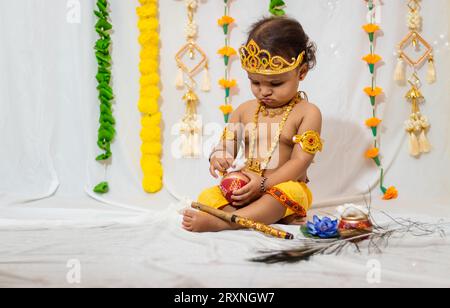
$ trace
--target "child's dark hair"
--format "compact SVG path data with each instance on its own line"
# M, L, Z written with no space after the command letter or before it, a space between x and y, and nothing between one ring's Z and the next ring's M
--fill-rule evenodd
M249 34L247 44L253 39L261 49L267 50L273 55L281 56L287 60L298 57L301 52L305 51L304 62L308 64L308 68L311 69L316 65L316 46L314 42L310 41L308 36L303 29L302 25L297 20L287 17L266 17L252 25Z

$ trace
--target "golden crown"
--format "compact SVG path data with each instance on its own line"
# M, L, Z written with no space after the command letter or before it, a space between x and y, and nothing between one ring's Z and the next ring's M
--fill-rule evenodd
M252 39L246 46L242 46L239 50L242 66L247 72L265 75L271 75L282 74L293 70L297 68L303 61L304 56L305 52L304 51L296 58L292 58L292 62L287 62L284 58L280 56L276 56L272 57L269 51L260 48L257 43Z

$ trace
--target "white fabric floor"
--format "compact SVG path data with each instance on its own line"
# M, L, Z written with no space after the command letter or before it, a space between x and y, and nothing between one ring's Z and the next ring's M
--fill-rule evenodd
M18 207L5 208L1 209L0 230L0 287L193 287L197 288L212 287L272 287L450 287L450 240L436 235L426 237L415 237L411 235L392 239L381 255L372 253L363 244L361 254L351 247L340 256L317 256L303 263L269 265L252 262L248 259L261 255L259 250L295 247L295 242L273 239L252 231L237 231L203 234L192 234L180 228L181 216L176 211L183 207L183 203L165 204L165 210L138 213L134 211L116 209L88 201L74 203L67 200L54 199ZM373 208L387 211L390 215L430 223L447 222L445 230L450 232L450 215L449 204L409 205L407 211L401 206L402 202L394 201L388 207L374 203ZM67 278L72 260L80 263L80 284L72 284ZM375 283L367 278L374 262L379 265L379 279ZM390 219L375 210L378 224L393 223ZM281 226L296 235L297 239L301 237L297 226ZM333 214L333 209L320 209L312 212L323 215Z

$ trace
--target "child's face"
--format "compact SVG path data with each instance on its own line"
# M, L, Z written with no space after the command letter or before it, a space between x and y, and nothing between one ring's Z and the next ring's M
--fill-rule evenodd
M251 88L254 95L261 102L270 107L276 107L285 105L295 96L298 90L300 81L304 79L307 73L307 69L305 65L300 68L283 74L275 75L265 75L248 73L248 77L251 83Z

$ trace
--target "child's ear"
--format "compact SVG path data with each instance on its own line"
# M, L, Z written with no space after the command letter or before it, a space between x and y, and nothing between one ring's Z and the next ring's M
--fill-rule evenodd
M300 81L303 81L306 77L308 73L309 70L308 65L307 63L304 63L300 68L298 72L298 77Z

